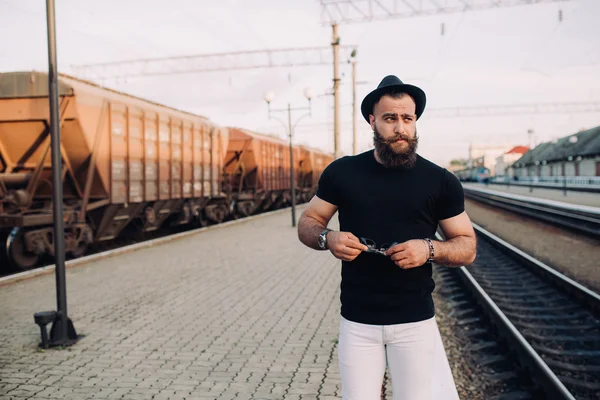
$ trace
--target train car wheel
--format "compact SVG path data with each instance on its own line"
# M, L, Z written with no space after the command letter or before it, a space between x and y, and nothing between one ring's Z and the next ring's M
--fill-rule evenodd
M12 232L10 233L7 244L8 249L7 250L8 257L14 269L21 271L29 270L38 265L40 258L40 256L34 253L27 251L25 247L25 231L22 229L14 228Z
M75 248L70 253L72 257L77 258L81 257L87 253L88 248L88 244L84 241L80 241Z
M9 266L9 262L7 252L7 246L8 234L6 233L0 233L0 274L6 273L10 270Z
M194 219L194 223L196 227L200 227L200 228L208 226L209 222L207 218L204 216L202 212L199 212L197 216Z
M226 205L222 205L219 207L215 210L216 221L215 222L219 223L223 222L225 218L228 214L228 209Z

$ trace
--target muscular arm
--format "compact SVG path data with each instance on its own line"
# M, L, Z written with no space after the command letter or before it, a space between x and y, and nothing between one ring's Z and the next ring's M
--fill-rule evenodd
M321 199L315 195L311 201L299 220L298 227L298 236L301 242L307 246L317 250L321 250L318 245L317 240L320 233L326 228L328 223L337 210L336 206ZM327 234L327 249L337 258L344 261L352 261L363 251L367 250L366 246L362 244L356 236L349 232L340 232L332 231Z
M470 219L467 214L464 212L454 217L439 221L439 225L447 240L443 242L437 241L433 241L435 252L434 261L439 264L453 267L457 267L470 264L475 260L476 254L476 237Z
M307 246L316 250L321 250L318 245L317 240L319 235L327 226L330 220L337 210L337 206L334 205L323 200L316 196L314 196L309 203L308 207L301 216L298 223L298 236L300 241Z

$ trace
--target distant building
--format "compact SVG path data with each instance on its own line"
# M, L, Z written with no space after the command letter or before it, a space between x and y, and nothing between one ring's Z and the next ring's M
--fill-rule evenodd
M511 149L505 153L497 157L495 167L495 176L507 176L511 177L514 176L514 171L512 165L526 153L529 151L529 147L525 146L516 146Z
M544 142L525 154L513 164L515 177L535 176L533 177L572 176L585 176L589 177L600 176L600 126L549 142Z
M496 162L497 158L505 153L514 147L513 145L500 145L478 144L471 144L469 147L469 159L467 167L472 167L481 166L486 168L490 171L490 175L494 175Z

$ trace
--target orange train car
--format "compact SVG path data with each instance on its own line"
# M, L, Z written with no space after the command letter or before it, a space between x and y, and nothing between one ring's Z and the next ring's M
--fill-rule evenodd
M307 202L316 194L316 190L318 185L318 181L325 167L331 163L334 159L333 155L305 146L298 146L300 157L299 157L297 173L298 197L299 202Z
M224 175L225 189L231 200L231 212L236 217L246 216L291 204L290 159L290 152L289 143L276 137L260 134L243 129L229 127L229 144L225 162ZM292 146L293 152L296 198L296 203L308 202L316 192L319 177L326 166L333 161L333 156L324 152L304 146Z
M237 218L268 210L281 207L290 203L290 155L288 143L278 138L239 128L228 128L229 134L229 143L225 160L224 181L232 201L231 211ZM297 158L298 149L294 147L294 157Z
M75 257L84 254L89 243L116 238L126 226L134 221L140 230L155 230L168 220L175 224L194 220L220 222L227 216L229 204L221 188L221 171L228 141L227 130L216 125L207 119L111 90L61 74L59 80L61 143L66 243L66 250ZM40 255L53 253L51 160L50 153L50 130L47 74L35 72L0 73L0 232L9 238L0 241L7 246L6 252L16 269L27 269L35 265Z
M84 255L90 243L109 240L134 232L155 230L164 225L205 225L281 207L289 204L291 199L289 157L289 144L283 140L237 128L220 127L204 117L184 112L64 75L59 75L60 115L66 250L73 257ZM53 255L52 200L48 75L37 72L0 73L0 270L6 270L6 263L19 271L38 265L38 259L45 254ZM302 146L293 146L297 202L307 201L314 195L320 174L333 157L329 154Z

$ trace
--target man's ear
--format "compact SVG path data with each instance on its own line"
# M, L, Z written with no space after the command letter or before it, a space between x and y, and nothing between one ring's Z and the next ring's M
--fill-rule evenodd
M369 122L371 126L372 130L375 130L375 118L373 114L370 114L369 117Z

